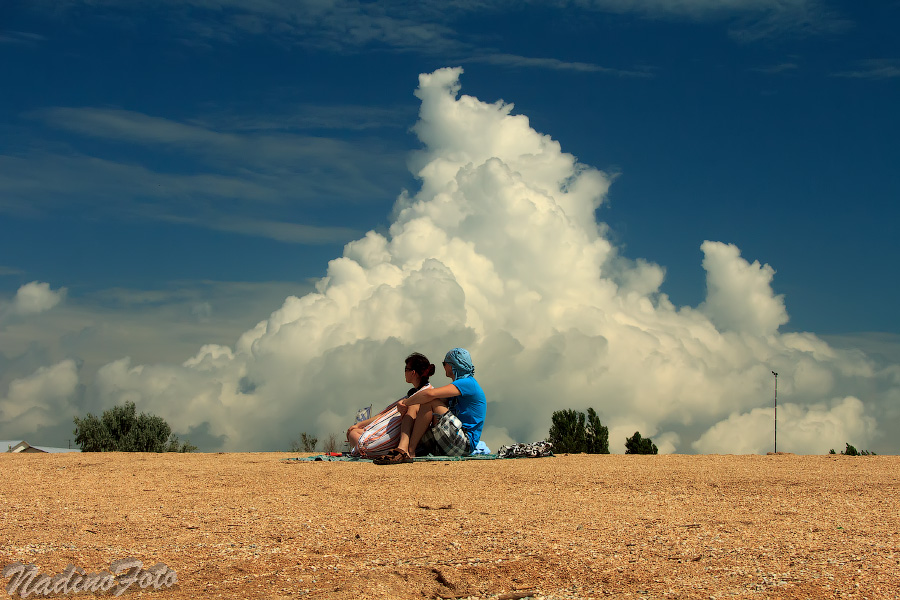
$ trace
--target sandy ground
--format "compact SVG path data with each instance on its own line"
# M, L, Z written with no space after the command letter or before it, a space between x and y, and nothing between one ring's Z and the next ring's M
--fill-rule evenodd
M551 458L377 466L370 463L289 463L281 453L166 455L118 454L1 455L0 567L16 562L36 565L39 574L57 575L71 563L90 573L106 570L117 560L135 557L147 567L161 562L177 574L177 583L154 591L133 585L123 596L171 600L191 598L649 598L900 598L900 457L788 456L559 456Z

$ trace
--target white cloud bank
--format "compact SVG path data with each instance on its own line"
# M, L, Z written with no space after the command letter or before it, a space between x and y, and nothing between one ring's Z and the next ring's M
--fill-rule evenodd
M33 433L42 428L52 426L64 419L71 423L76 413L71 401L75 396L78 384L78 373L74 360L65 360L50 367L42 367L28 377L11 381L6 397L0 397L0 423L4 432L10 434L17 432Z
M436 363L453 346L469 347L489 401L485 439L492 448L509 441L532 441L546 437L553 410L593 406L610 429L611 450L622 453L625 439L637 430L655 439L663 452L741 453L771 450L772 369L779 372L779 449L818 454L850 442L863 447L879 438L875 423L888 415L900 394L900 366L880 367L859 351L836 350L812 334L777 332L788 319L783 299L771 291L773 268L743 259L735 246L709 241L702 243L709 295L700 307L675 307L659 289L665 272L658 265L621 257L595 216L611 182L602 172L579 163L552 139L533 130L526 116L512 114L512 106L459 95L460 69L443 69L419 77L420 118L414 129L424 146L411 163L422 184L418 194L400 196L388 235L372 232L346 245L343 256L332 261L314 293L286 299L282 307L241 336L233 347L207 345L181 365L136 365L127 357L101 367L87 389L88 406L98 411L131 399L142 410L161 415L205 450L285 450L301 430L323 437L346 428L359 406L384 405L403 393L402 360L412 350L424 352ZM61 393L37 390L33 402ZM27 400L11 390L5 403Z
M874 418L865 415L865 407L858 398L848 397L840 401L804 406L788 403L778 407L778 422L782 435L777 441L779 451L802 453L820 446L824 440L857 440L863 449L872 441L872 434L875 430ZM774 447L777 434L772 427L775 416L775 407L753 409L749 413L735 414L713 426L692 444L692 448L701 453L721 452L724 447L735 454L756 453L763 449ZM844 450L844 443L834 443L827 449Z

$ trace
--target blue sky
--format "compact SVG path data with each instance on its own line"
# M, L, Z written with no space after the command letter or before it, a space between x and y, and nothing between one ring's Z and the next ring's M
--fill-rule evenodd
M412 153L423 146L412 130L421 102L414 96L419 74L459 65L463 92L490 104L502 99L581 162L609 174L612 184L596 215L623 256L656 263L666 270L661 289L676 306L697 307L707 295L701 243L708 239L736 245L747 260L770 265L790 319L779 331L812 332L838 347L857 346L873 355L897 361L900 324L896 309L900 178L900 43L896 35L900 2L843 2L820 0L485 2L300 2L248 0L195 0L172 2L54 0L4 3L0 12L0 298L11 307L18 289L35 280L63 292L66 321L25 322L20 315L0 324L0 395L12 382L68 357L82 365L81 385L90 386L91 371L126 354L137 362L182 362L204 343L232 345L239 335L279 307L286 296L306 294L348 243L373 230L387 235L402 190L415 194L420 185L409 169ZM96 335L103 322L126 333Z

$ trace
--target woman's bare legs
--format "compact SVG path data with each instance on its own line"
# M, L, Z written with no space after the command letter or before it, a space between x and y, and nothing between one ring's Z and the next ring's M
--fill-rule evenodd
M401 422L401 431L399 443L397 448L411 457L415 457L415 450L423 435L432 424L433 416L439 408L445 409L437 414L442 414L447 410L442 400L434 400L427 403L413 405L409 407Z
M347 431L347 439L350 446L352 448L356 447L363 432L365 428L355 425L350 427Z
M410 445L410 436L417 418L421 405L413 405L408 408L401 421L401 431L399 441L397 448L405 453L410 454L408 449Z
M431 424L433 416L432 403L429 403L420 405L413 427L408 440L408 448L412 448L411 452L407 449L409 455L414 457L418 444L425 432Z

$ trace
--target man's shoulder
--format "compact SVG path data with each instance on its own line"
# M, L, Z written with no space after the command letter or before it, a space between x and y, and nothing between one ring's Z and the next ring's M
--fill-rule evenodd
M484 396L484 393L478 381L473 377L468 377L461 379L455 380L454 383L461 393L463 394Z

